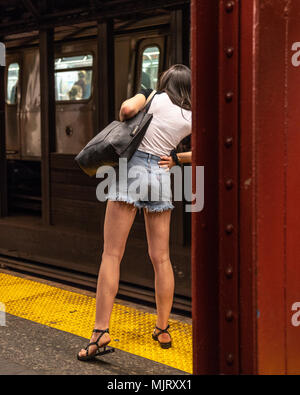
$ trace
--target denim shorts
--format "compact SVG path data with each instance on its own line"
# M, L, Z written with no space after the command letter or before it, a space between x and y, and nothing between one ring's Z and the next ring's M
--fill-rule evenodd
M109 187L107 200L116 201L122 201L131 204L140 209L144 208L150 212L160 212L174 208L172 202L171 181L170 172L164 168L160 168L158 164L161 157L137 150L129 161L122 159L116 172L117 174L116 178Z

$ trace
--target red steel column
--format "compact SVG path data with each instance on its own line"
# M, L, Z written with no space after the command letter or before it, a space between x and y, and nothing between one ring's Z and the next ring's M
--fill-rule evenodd
M286 63L285 49L286 45L286 22L284 12L285 5L289 2L282 0L275 0L271 2L264 0L256 1L257 9L257 40L258 44L256 82L257 93L255 99L255 156L257 191L256 199L257 263L257 319L258 331L257 335L258 345L258 372L262 374L286 374L286 355L285 334L287 329L285 296L286 290L285 274L286 258L286 133L286 101L285 97L286 85L286 77L285 73Z
M192 0L191 9L192 26L191 30L192 58L192 89L193 123L192 140L193 166L205 166L205 196L204 209L200 212L192 213L192 303L193 325L193 348L194 374L214 374L219 372L218 356L219 350L218 317L218 119L217 115L218 111L218 0L205 1L199 0Z
M240 170L241 190L240 194L241 230L240 246L241 266L240 286L241 298L241 340L242 372L256 371L261 374L300 374L300 317L293 321L293 315L297 312L291 308L300 300L300 250L299 246L300 234L300 208L299 163L300 149L299 126L300 41L300 5L298 0L255 0L252 11L248 3L242 1L241 70L241 133ZM252 364L243 357L248 352L253 355ZM245 302L249 305L250 309L245 309ZM246 278L248 273L249 285Z
M300 374L300 316L292 318L295 313L299 313L300 303L300 204L299 158L300 156L300 135L299 131L300 119L299 102L300 104L300 94L299 90L300 82L300 1L294 0L287 4L285 9L286 25L286 34L285 61L286 67L285 84L286 88L285 109L286 120L285 125L286 146L285 144L286 165L285 169L286 175L286 211L285 215L286 221L286 311L287 333L286 332L287 362L286 368L288 374ZM294 306L297 302L298 307ZM295 310L292 310L293 305Z
M220 0L219 5L219 317L220 339L220 353L219 357L220 373L225 374L239 374L239 266L238 245L239 223L238 219L239 199L238 158L239 146L238 121L239 101L239 0Z
M255 159L256 148L255 131L256 126L255 117L255 100L257 93L256 81L258 46L256 35L257 31L257 9L255 1L240 1L240 59L239 63L240 71L240 91L239 146L239 257L240 261L239 273L240 329L240 374L257 374L257 335L256 288L256 264L257 254L256 247L257 239L256 224L257 182L257 169Z
M300 247L300 191L299 174L300 140L299 136L300 30L300 3L296 0L267 0L243 1L220 0L216 1L192 1L193 139L193 165L205 165L205 206L202 212L193 214L192 266L193 281L194 373L221 373L300 374L300 316L296 315L300 302Z

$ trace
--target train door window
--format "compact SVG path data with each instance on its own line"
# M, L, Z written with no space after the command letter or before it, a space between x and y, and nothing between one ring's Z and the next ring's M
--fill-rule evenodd
M20 67L18 63L12 63L8 66L7 83L7 98L6 100L7 104L11 104L12 105L17 104L17 90L19 79L19 77Z
M6 152L8 156L12 158L18 158L20 153L19 124L19 109L17 105L18 103L18 94L20 83L19 84L20 74L20 64L15 60L8 63L6 85L6 131Z
M143 48L141 55L140 71L139 76L140 81L139 84L138 89L144 88L146 89L150 88L155 90L157 87L158 78L160 66L160 58L161 52L159 46L155 45L151 45Z
M55 93L56 101L67 101L71 102L80 100L83 101L87 100L91 97L92 77L93 56L90 54L86 55L67 57L62 57L55 60Z
M7 75L6 98L7 107L6 111L7 120L6 127L7 179L7 191L8 209L9 215L28 215L41 216L41 165L39 160L34 160L28 159L29 155L24 161L21 151L22 145L20 139L21 131L20 122L20 117L21 111L18 107L20 96L20 80L29 69L28 67L23 70L18 62L13 62L8 64ZM32 138L35 121L35 115L39 115L38 111L32 112L30 107L26 113L26 119L30 119L30 137ZM20 77L22 71L22 77Z

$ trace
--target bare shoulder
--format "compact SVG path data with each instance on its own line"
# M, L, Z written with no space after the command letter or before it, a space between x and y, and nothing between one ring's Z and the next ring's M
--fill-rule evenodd
M144 95L140 93L139 93L134 96L126 100L122 103L122 107L124 105L129 105L135 107L141 107L145 105L146 99Z
M139 93L134 96L133 97L126 100L122 103L120 111L120 119L126 119L130 118L140 111L144 106L146 102L146 99L144 95L140 93Z

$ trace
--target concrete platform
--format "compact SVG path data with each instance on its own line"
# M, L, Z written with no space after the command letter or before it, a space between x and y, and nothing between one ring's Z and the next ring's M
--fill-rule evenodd
M98 357L97 361L89 362L81 362L77 360L76 355L79 350L88 343L86 339L69 333L8 314L6 314L6 326L0 326L0 375L118 375L150 375L154 374L165 375L187 375L187 373L150 360L119 350L102 357Z
M78 350L86 346L91 335L94 324L95 308L95 295L75 288L25 275L5 271L0 268L0 310L6 311L8 326L3 328L3 314L0 314L0 347L5 338L9 336L7 347L9 351L6 355L6 343L3 344L3 361L7 360L28 368L43 370L46 356L52 360L56 359L55 352L61 352L60 364L55 364L53 368L58 369L52 374L60 374L59 366L74 366L73 356L78 366L86 363L77 361L76 357ZM157 342L154 342L151 336L156 320L156 314L152 309L116 300L113 309L110 322L111 347L115 348L115 353L98 357L102 364L103 374L109 374L113 372L105 370L106 362L112 359L117 361L116 366L120 367L115 374L169 374L170 369L174 369L174 375L179 372L192 373L192 327L188 319L171 315L169 320L172 339L172 347L167 350L162 349ZM43 364L21 363L24 353L20 355L15 338L22 337L22 342L36 354L37 362L40 353L45 353L41 360ZM26 326L22 332L14 333L15 327L24 326L24 323L9 324L17 317L25 322ZM65 348L63 340L66 335L68 339L77 339L69 344L67 340ZM17 353L17 359L9 357ZM123 358L119 361L119 356L128 356ZM71 372L65 374L73 374L77 369Z

